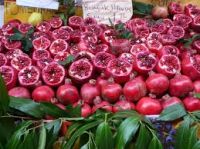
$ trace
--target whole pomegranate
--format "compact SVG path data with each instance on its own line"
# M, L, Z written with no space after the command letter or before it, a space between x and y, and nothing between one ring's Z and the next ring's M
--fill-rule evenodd
M10 89L8 93L10 97L11 96L16 97L18 98L22 98L29 99L31 98L31 95L28 89L23 87L13 87L15 88Z
M163 109L167 109L166 108L171 106L175 104L182 104L182 102L179 98L175 97L172 97L168 96L168 97L163 99L162 103Z
M113 112L115 112L127 110L134 110L135 109L135 105L131 102L125 100L121 100L117 102L113 105Z
M155 6L152 10L152 16L155 18L167 18L169 14L168 9L169 8L162 6L157 6L159 5Z
M80 106L81 108L81 116L83 117L87 117L91 115L92 114L92 110L90 106L91 105L87 105L89 104L82 102L84 101L78 101L77 103L73 104L73 107Z
M100 97L96 97L94 100L94 106L92 108L92 113L94 113L98 110L104 110L102 111L112 112L113 110L113 109L110 103L106 101L102 101Z
M48 86L43 85L45 86L40 86L34 89L32 93L32 99L37 102L52 102L53 98L54 100L55 94L54 92L53 89Z
M200 80L196 81L192 84L194 84L194 90L196 93L200 93Z
M192 97L187 97L185 98L184 98L183 102L186 109L187 110L191 112L193 111L200 110L200 100L198 98Z

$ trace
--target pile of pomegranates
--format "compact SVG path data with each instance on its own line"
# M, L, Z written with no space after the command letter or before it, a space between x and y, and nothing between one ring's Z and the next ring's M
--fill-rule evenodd
M88 18L84 19L78 16L71 16L68 21L68 26L64 26L62 21L59 17L55 17L48 21L43 22L34 27L30 24L22 23L17 20L13 20L4 25L0 30L0 73L4 78L10 96L31 99L37 102L50 102L57 105L62 105L66 106L70 104L74 106L81 105L82 117L87 117L99 109L111 112L134 109L140 113L146 115L156 115L161 113L163 109L177 103L183 104L188 111L200 110L200 100L194 95L200 92L200 39L195 39L189 47L185 47L179 40L185 38L189 39L200 32L200 9L190 4L183 8L177 3L172 2L169 6L169 17L158 21L147 18L135 18L123 24L125 29L133 33L132 39L121 38L114 27L103 24L98 24L96 20L92 18ZM8 38L14 34L15 29L25 35L31 28L35 28L32 38L32 43L33 47L28 55L22 51L23 42ZM64 65L60 62L66 62L70 57L74 57L72 62Z

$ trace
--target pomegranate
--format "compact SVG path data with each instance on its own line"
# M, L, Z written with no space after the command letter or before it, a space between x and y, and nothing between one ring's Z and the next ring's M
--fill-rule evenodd
M36 88L35 88L32 93L32 99L37 102L52 102L52 101L55 96L55 94L53 90L48 86L40 86Z
M169 97L163 100L162 103L163 109L165 109L175 104L182 104L182 102L179 98L175 97L170 97L169 95Z
M102 87L108 83L108 80L107 80L101 76L97 78L96 82L97 86L101 89Z
M100 39L101 39L103 43L108 44L110 44L115 38L116 40L117 35L116 31L112 29L108 29L107 31L106 29L100 37Z
M194 31L199 32L200 32L200 28L199 30L200 26L200 14L194 18L192 23L192 27Z
M89 105L85 103L80 103L83 101L80 101L78 102L74 104L73 103L73 107L80 106L81 108L81 116L83 117L87 117L91 115L92 114L92 110L90 106L91 105Z
M152 16L155 18L167 18L169 14L167 7L161 6L157 6L159 5L155 6L152 10Z
M11 41L7 40L9 41L5 41L4 45L6 49L10 50L17 49L21 49L22 43L19 41Z
M48 65L53 62L53 59L51 58L44 58L39 60L38 60L36 64L36 66L42 70Z
M139 18L133 18L133 19L128 21L126 24L126 28L133 32L135 28L139 28L144 26L147 27L147 21L145 19Z
M72 27L74 29L79 29L80 27L84 22L84 20L79 16L73 16L69 18L68 22L70 27Z
M162 34L161 37L161 41L163 45L172 45L176 43L176 40L174 36L170 34Z
M175 26L180 26L185 29L188 29L189 26L192 22L192 18L184 14L177 14L173 16L173 22Z
M81 51L77 53L75 57L75 60L84 59L86 59L90 61L91 63L93 58L94 60L95 55L90 52L86 51Z
M130 53L134 55L135 55L140 52L146 52L150 50L143 44L134 44L131 48Z
M167 29L171 28L174 24L173 24L172 20L171 20L167 18L165 19L162 20L162 21L165 25Z
M132 102L137 101L141 98L145 96L147 94L147 90L146 85L142 78L140 77L138 77L128 82L124 85L123 92L124 95L127 100Z
M97 43L98 39L96 35L94 34L96 33L90 32L84 32L83 34L82 32L81 39L82 40L87 43L95 43L93 44Z
M164 93L168 90L169 85L169 81L167 77L165 75L157 73L151 75L147 78L146 83L147 89L152 93L158 95L160 95Z
M56 39L58 40L53 41L51 45L50 46L49 50L51 54L55 56L58 52L61 52L69 50L68 49L68 44L65 40L61 39Z
M151 52L156 53L156 54L159 53L159 52L162 48L163 47L161 43L162 42L160 42L157 40L147 40L147 46Z
M156 32L162 34L162 33L166 33L167 29L166 25L163 23L159 23L161 22L153 24L153 26L151 26L151 32Z
M94 18L88 17L84 19L84 26L89 26L97 24L97 22Z
M3 53L0 53L0 67L7 64L8 61L6 57Z
M5 33L13 33L14 29L14 28L18 28L21 23L21 21L16 19L12 19L14 20L10 20L6 25L5 23L2 27L2 31Z
M44 50L48 49L48 48L50 45L50 40L47 38L43 36L42 36L40 37L39 37L33 40L32 42L34 49L39 50Z
M198 53L200 53L200 40L195 40L197 41L194 41L192 45L193 45L193 47L197 49Z
M62 52L58 52L54 57L54 61L56 62L60 62L65 61L68 57L69 56L71 55L66 51L60 51Z
M11 89L10 89L8 93L10 97L11 96L19 98L31 99L31 95L28 89L23 87L15 87Z
M147 115L156 115L160 114L162 110L162 106L159 101L158 99L154 99L150 97L144 97L140 99L136 105L136 109L140 114Z
M24 34L28 32L29 30L33 28L34 27L30 24L26 23L21 23L18 28L19 31Z
M29 56L25 54L20 54L22 55L18 55L11 60L11 65L15 70L19 71L27 66L31 66L32 65L32 61L30 57L29 59Z
M153 40L158 40L159 42L161 35L161 34L157 32L151 32L147 38L147 42L149 39L150 41Z
M191 80L188 76L182 75L176 75L175 77L170 80L169 93L170 91L171 96L182 97L186 95L190 92L193 91L194 86L193 85L192 81Z
M109 112L113 112L113 109L109 102L105 101L103 101L99 98L101 97L98 97L94 99L94 106L92 108L92 113L94 113L98 110L101 110Z
M53 29L61 27L63 23L61 18L59 17L55 17L53 18L49 21L49 22L52 28L55 28Z
M127 110L134 110L135 109L135 105L132 103L128 101L124 100L121 100L117 102L113 105L113 112L117 112Z
M143 39L149 36L150 31L148 27L144 26L143 27L137 28L134 29L134 33L136 37L136 38L140 38Z
M86 26L86 29L84 29L88 32L92 32L98 37L100 37L102 35L103 31L103 30L100 26L95 24L96 25L92 25Z
M198 80L193 83L194 87L195 94L196 93L200 93L200 80Z
M183 13L183 9L180 3L175 2L171 2L168 7L169 11L170 14L174 15L175 14L179 14Z
M133 65L134 61L134 56L130 53L122 53L119 57L119 59L121 59L128 62L132 65Z
M32 60L35 62L41 59L48 58L50 58L50 54L49 51L45 50L35 50L32 55Z
M111 51L114 55L119 55L123 53L129 52L131 47L130 42L128 39L114 39L111 43L110 41Z
M169 54L174 55L178 57L180 55L180 51L176 46L170 45L166 45L164 46L163 46L161 50L159 50L157 54L159 58L160 56L160 58L164 55L168 55Z
M191 4L189 4L185 6L185 14L191 17L192 18L193 18L200 14L200 9L195 6Z
M75 43L76 43L80 42L82 33L81 31L77 29L78 30L73 30L70 35L70 40Z
M58 28L60 29L57 29L52 32L52 36L54 40L58 39L62 39L66 41L68 41L70 39L70 35L68 31L64 29Z
M59 28L65 30L69 33L71 33L73 31L72 27L68 26L62 26Z
M200 100L198 98L192 97L187 97L185 98L184 98L183 102L185 107L187 111L191 112L195 111L200 110Z
M171 26L173 27L169 28L168 33L169 34L173 36L175 40L176 39L177 40L183 38L185 36L185 32L184 28L183 28L180 26Z
M40 23L36 26L36 29L41 32L46 32L50 31L51 27L52 26L48 23L50 22L44 21Z

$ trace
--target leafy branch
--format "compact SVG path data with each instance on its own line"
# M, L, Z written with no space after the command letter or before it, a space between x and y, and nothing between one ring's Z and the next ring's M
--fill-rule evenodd
M179 40L179 42L183 43L185 48L189 48L193 42L194 41L200 39L200 34L196 34L194 35L190 38L184 38Z

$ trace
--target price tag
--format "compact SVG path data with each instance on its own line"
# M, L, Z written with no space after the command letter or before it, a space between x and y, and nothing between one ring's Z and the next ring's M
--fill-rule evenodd
M110 24L109 19L114 23L120 20L121 22L125 22L132 18L133 12L132 0L82 0L83 13L83 17L85 18L88 17L92 17L94 18L100 23Z
M58 10L59 6L59 2L55 0L16 0L16 4L21 6L34 7L38 8L51 9Z

